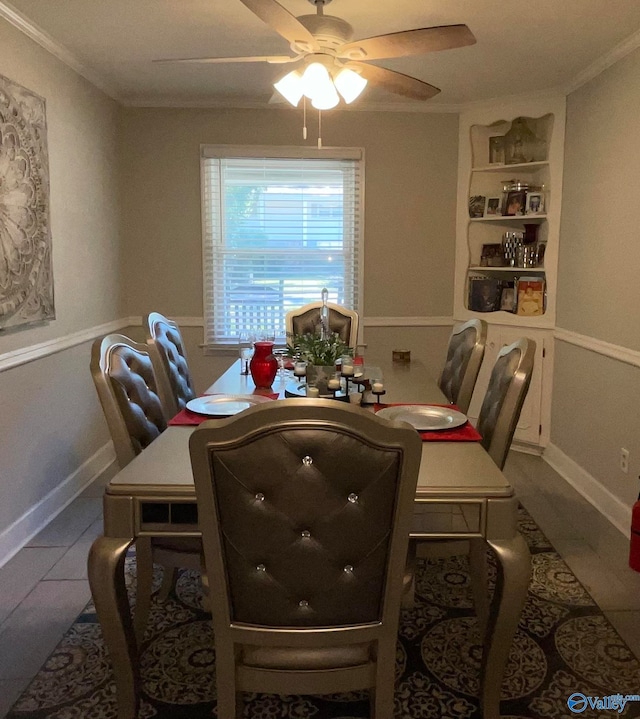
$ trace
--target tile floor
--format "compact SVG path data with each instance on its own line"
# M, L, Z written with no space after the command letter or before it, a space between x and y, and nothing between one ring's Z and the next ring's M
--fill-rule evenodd
M91 542L101 531L101 498L103 487L110 477L107 473L87 489L0 570L0 719L4 716L91 597L86 572L86 557ZM635 653L640 657L640 575L627 566L628 540L613 527L539 457L512 452L505 470L523 504Z

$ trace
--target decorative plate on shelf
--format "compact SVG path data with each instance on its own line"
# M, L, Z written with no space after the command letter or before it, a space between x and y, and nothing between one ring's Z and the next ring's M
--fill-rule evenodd
M419 431L451 429L467 423L467 416L456 410L446 407L426 405L402 405L385 408L377 412L378 416L391 420L406 421Z
M186 408L193 412L209 416L222 417L232 416L244 410L261 403L273 401L270 397L259 395L210 395L192 399L186 404Z

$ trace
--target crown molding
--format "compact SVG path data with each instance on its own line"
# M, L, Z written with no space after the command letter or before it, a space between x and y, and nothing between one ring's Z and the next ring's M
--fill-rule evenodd
M54 39L29 19L18 11L9 3L4 0L0 0L0 18L5 20L62 62L87 80L96 87L113 99L119 101L118 92L97 73L84 63L65 47Z
M640 30L638 30L620 43L607 53L600 57L579 74L568 84L564 87L564 93L568 95L599 75L620 60L635 50L640 46Z

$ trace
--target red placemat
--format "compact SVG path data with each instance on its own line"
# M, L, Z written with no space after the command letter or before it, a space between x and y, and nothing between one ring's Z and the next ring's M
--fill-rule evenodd
M481 441L482 437L479 433L468 420L465 424L455 428L442 430L434 430L418 432L423 441ZM445 405L429 403L390 403L388 404L376 404L373 409L376 413L383 408L395 406L429 406L446 407L453 410L460 411L456 405Z
M172 418L166 423L170 426L195 426L214 417L203 415L190 411L186 407L181 410ZM256 394L267 397L273 400L277 399L279 395L278 393L266 393L261 390L257 390L252 394ZM210 395L202 395L205 396L212 396Z

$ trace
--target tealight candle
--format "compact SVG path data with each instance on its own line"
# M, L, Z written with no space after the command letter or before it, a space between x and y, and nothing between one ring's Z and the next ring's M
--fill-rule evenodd
M384 385L382 381L380 380L373 380L371 384L371 388L373 393L380 393L384 391Z
M346 377L354 376L354 366L353 359L349 356L343 356L341 364L341 374Z
M304 377L306 374L306 362L302 361L295 361L294 366L294 375L297 377Z
M320 392L318 388L314 386L307 386L306 391L307 397L312 398L319 398L320 394Z
M327 386L329 390L339 390L341 386L340 380L339 378L335 376L328 380Z

